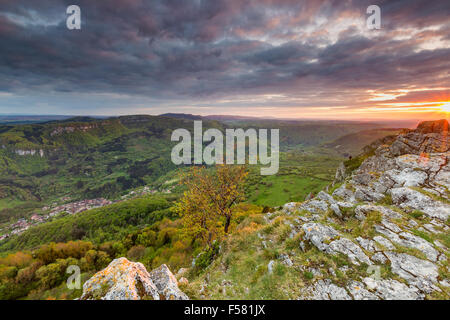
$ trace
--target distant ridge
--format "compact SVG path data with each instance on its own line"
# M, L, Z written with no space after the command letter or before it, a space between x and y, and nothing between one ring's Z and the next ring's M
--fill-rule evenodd
M202 116L190 114L180 113L165 113L158 116L174 118L178 119L197 120L201 120L202 118Z
M273 117L253 117L249 116L227 115L210 115L204 116L182 113L164 113L166 114L161 114L160 116L180 119L195 120L203 120L201 119L210 120L224 121L237 120L262 120L277 119Z

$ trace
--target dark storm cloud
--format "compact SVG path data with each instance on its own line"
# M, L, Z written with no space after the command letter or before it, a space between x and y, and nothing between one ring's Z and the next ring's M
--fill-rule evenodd
M77 1L47 0L33 1L3 0L0 4L0 92L89 92L134 94L167 99L177 99L238 94L277 93L298 96L323 87L330 91L398 89L414 86L450 86L449 71L450 46L441 44L423 48L424 43L449 40L450 1L378 1L382 11L382 31L361 30L357 25L365 25L366 9L371 1L296 1L180 0L145 1L141 0ZM69 31L65 26L65 8L71 4L78 4L82 10L82 31ZM409 28L425 30L416 35L404 37ZM357 21L356 25L349 25L347 21Z

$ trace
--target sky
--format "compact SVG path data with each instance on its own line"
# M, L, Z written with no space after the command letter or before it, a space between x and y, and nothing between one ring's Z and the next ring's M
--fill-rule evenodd
M222 114L266 117L362 120L397 119L433 119L450 118L450 1L424 0L355 1L247 0L112 0L104 1L82 0L0 0L0 114L117 115L134 114L189 113L201 115ZM81 30L69 30L66 25L68 5L77 4L81 10ZM377 4L381 10L381 29L367 28L367 6Z

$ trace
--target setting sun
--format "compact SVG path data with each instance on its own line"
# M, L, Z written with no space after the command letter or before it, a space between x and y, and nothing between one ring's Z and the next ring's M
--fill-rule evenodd
M447 113L450 113L450 102L446 102L448 103L445 103L441 106L440 107L442 110L443 111Z

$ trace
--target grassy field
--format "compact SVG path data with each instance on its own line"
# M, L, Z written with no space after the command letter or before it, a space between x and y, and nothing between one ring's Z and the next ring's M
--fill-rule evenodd
M282 205L288 202L295 201L303 201L310 192L314 194L318 192L332 182L337 167L342 158L338 156L330 154L323 154L318 150L311 150L308 152L288 152L280 154L280 167L279 171L276 175L268 176L263 176L259 175L259 168L252 168L247 183L247 201L255 204L273 207Z

